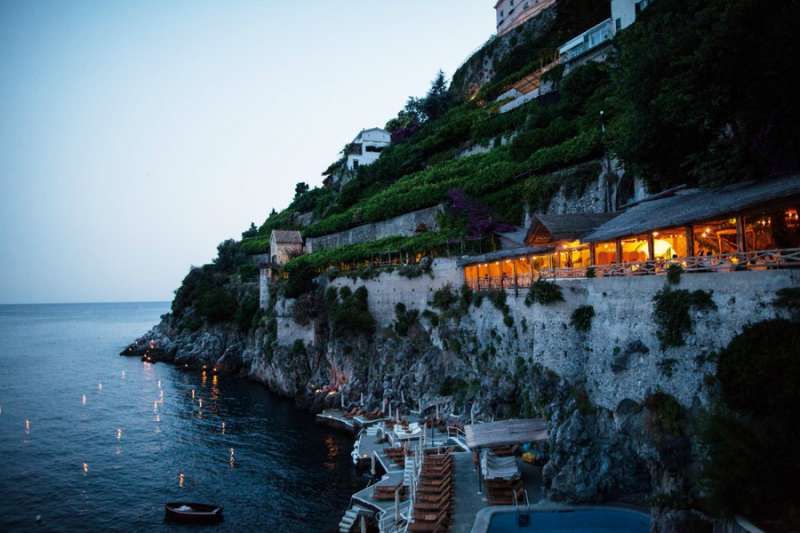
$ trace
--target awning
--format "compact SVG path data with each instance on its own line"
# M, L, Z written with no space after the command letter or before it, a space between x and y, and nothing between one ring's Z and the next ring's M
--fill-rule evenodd
M545 419L539 418L529 419L512 419L486 423L465 425L465 431L466 443L470 449L518 444L528 442L544 441L549 438Z

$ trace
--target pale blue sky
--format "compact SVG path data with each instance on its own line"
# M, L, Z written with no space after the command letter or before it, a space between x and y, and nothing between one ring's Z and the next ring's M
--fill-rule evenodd
M0 11L0 303L153 300L168 300L191 264L202 264L213 258L217 242L239 235L253 221L260 225L270 209L286 207L299 180L319 185L322 172L360 128L382 125L401 108L407 96L423 94L439 67L450 76L462 60L494 32L494 15L491 0L433 0L179 1L113 0L85 1L1 0Z

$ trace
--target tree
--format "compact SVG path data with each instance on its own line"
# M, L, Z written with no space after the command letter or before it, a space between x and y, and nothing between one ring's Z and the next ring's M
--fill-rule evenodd
M439 70L435 78L431 83L431 86L425 98L419 103L424 114L427 120L434 120L442 116L449 108L452 102L448 89L448 82L443 71Z
M242 233L242 238L255 237L258 233L258 229L252 221L249 227L249 228L249 229Z
M247 261L247 257L245 253L241 248L240 243L232 239L228 239L219 244L217 248L218 255L213 262L219 272L230 274L235 272L241 264Z
M295 195L294 199L296 200L301 196L309 191L309 187L310 188L308 184L304 182L300 182L296 184L295 189Z
M792 75L799 52L795 32L800 13L800 3L795 1L770 3L769 7L757 0L659 0L641 14L640 20L617 37L618 67L615 71L614 116L610 133L612 148L631 171L646 178L657 190L684 183L711 184L762 177L800 169L800 108Z

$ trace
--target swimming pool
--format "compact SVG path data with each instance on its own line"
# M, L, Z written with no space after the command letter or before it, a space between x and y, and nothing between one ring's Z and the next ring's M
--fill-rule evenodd
M549 533L599 533L608 532L633 533L649 533L651 520L647 514L632 510L618 508L591 507L557 510L536 510L527 512L501 511L491 513L487 533L526 532ZM529 514L529 519L527 523L518 519L519 515Z

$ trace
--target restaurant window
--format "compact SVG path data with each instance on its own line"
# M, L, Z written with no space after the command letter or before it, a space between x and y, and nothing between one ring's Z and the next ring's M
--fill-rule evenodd
M584 268L590 266L590 251L588 245L583 245L578 241L574 241L563 245L556 254L557 265L561 268Z
M736 219L732 217L727 219L705 222L701 224L693 226L694 254L696 256L716 255L733 253L737 253L737 240Z
M516 273L517 280L521 283L525 283L526 281L531 279L532 271L532 266L528 257L519 257L514 259L514 265Z
M609 242L602 242L595 245L595 265L607 265L616 263L616 243L613 241Z
M649 251L647 237L644 235L621 239L622 257L622 262L643 262L649 260Z
M682 228L662 230L653 232L654 250L655 259L669 260L675 257L686 257L688 255L688 242L686 230Z
M763 214L745 217L744 223L747 251L794 248L800 247L800 208L790 207L789 208L767 212Z
M465 281L467 285L473 287L477 286L478 278L478 269L477 265L472 265L470 266L466 266L464 270Z
M538 255L530 257L534 270L538 271L547 270L551 267L550 257L546 255Z

